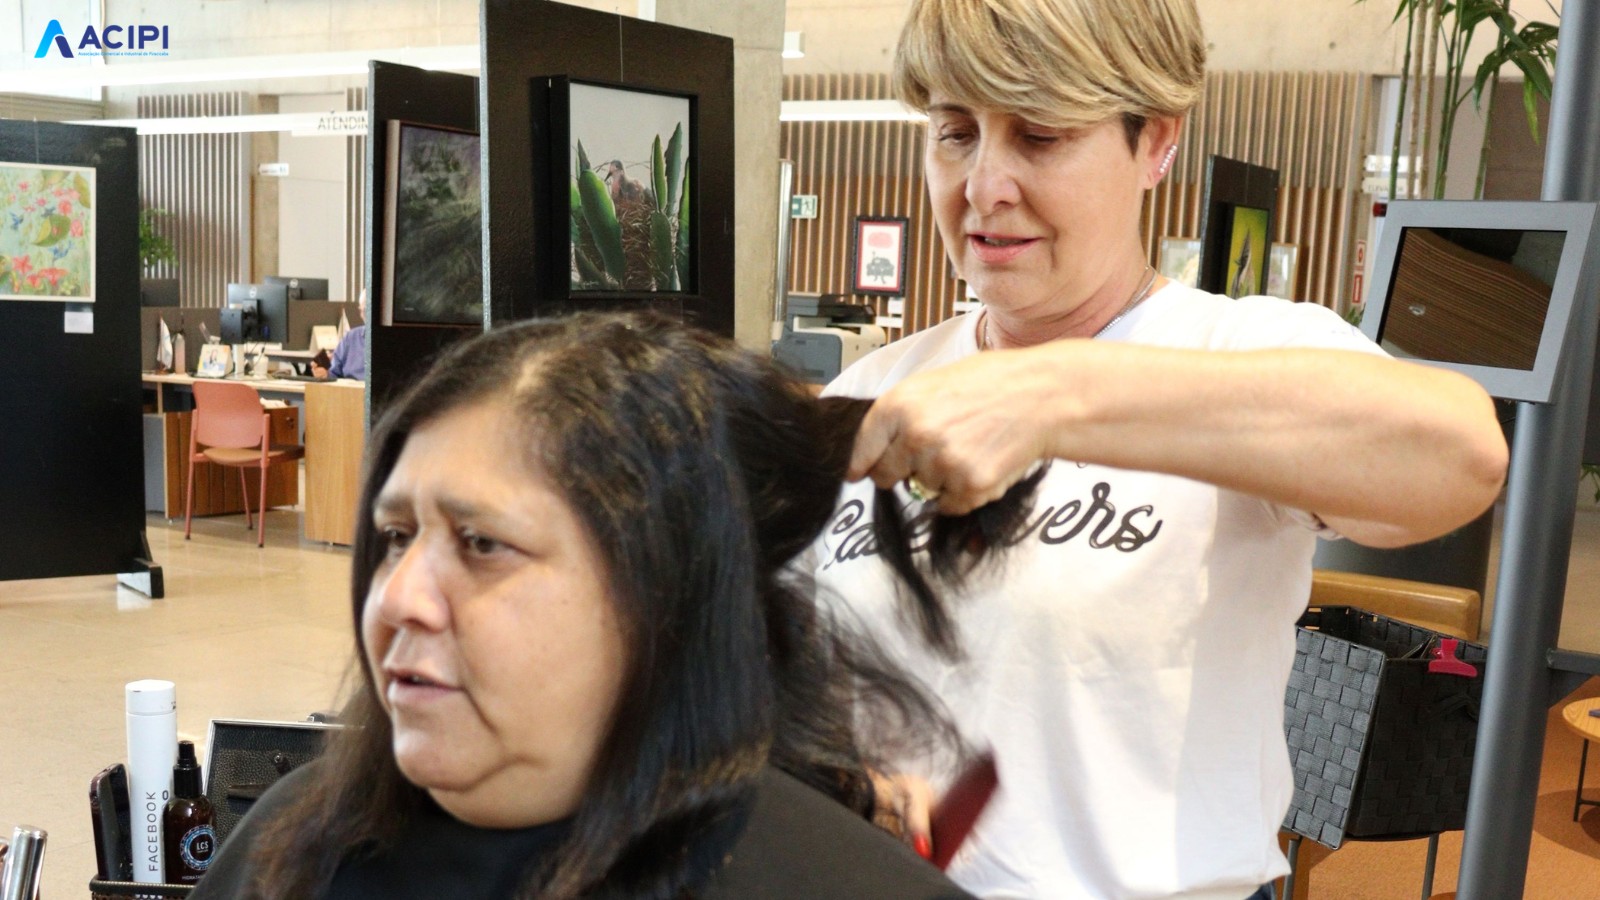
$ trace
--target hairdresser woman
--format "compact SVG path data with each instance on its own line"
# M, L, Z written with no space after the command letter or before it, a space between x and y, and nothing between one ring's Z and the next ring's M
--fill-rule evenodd
M952 606L961 653L938 654L901 614L882 559L860 533L871 521L867 481L852 487L818 549L818 584L899 644L906 660L950 707L967 741L996 750L1001 792L950 871L957 882L982 897L1244 899L1288 870L1274 840L1294 789L1282 726L1282 701L1294 651L1293 624L1308 598L1314 538L1335 536L1387 548L1434 537L1472 519L1495 499L1507 454L1488 396L1465 377L1391 360L1325 308L1258 297L1234 301L1168 282L1149 267L1139 228L1145 195L1171 168L1184 117L1201 93L1206 45L1192 0L914 0L897 49L895 76L902 99L928 113L925 180L944 246L983 308L893 344L843 373L830 393L878 399L855 442L851 473L953 514L986 503L1045 460L1052 460L1021 543L1002 566L976 572ZM936 795L947 774L910 759L901 774L930 778ZM902 777L900 802L913 816L926 805Z
M969 896L868 820L874 797L851 728L852 693L868 687L887 726L912 735L931 711L907 683L877 668L817 615L809 595L780 582L781 566L811 543L831 513L860 411L839 419L841 403L819 404L764 359L658 318L583 316L502 329L465 343L439 361L384 419L374 435L354 548L353 598L361 676L344 731L323 758L275 784L229 837L194 898L484 898L663 900L836 900L859 897L943 900Z

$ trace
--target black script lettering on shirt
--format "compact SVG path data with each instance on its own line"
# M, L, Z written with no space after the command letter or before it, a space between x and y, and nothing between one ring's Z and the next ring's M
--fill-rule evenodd
M1163 522L1157 519L1146 533L1133 520L1135 516L1147 519L1153 515L1154 507L1148 504L1133 508L1118 519L1116 506L1109 501L1111 486L1105 482L1097 482L1091 490L1092 501L1086 511L1080 500L1071 500L1057 508L1047 508L1025 534L1037 533L1039 540L1048 545L1057 545L1072 540L1093 524L1093 529L1088 538L1088 546L1098 549L1112 548L1125 552L1134 552L1159 534ZM1108 536L1107 529L1115 525Z
M1111 549L1126 553L1136 551L1156 538L1165 522L1155 516L1154 506L1145 503L1118 515L1117 507L1110 501L1111 484L1101 481L1093 485L1087 508L1082 500L1074 499L1060 505L1044 507L1023 531L1018 543L1031 535L1048 547L1067 543L1087 531L1086 543L1092 549ZM831 557L824 562L822 568L880 554L867 505L859 499L852 499L840 506L826 532L830 538L839 538ZM913 524L912 551L925 550L931 519L921 518Z

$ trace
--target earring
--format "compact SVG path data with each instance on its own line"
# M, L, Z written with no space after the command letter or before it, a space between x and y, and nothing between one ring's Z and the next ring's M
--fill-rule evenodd
M1158 177L1163 177L1167 174L1175 159L1178 149L1176 144L1172 144L1169 148L1159 169Z

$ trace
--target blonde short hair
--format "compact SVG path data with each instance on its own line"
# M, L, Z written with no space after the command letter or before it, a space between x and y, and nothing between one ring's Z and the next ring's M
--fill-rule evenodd
M1002 111L1048 127L1075 127L1095 124L1119 115L1129 122L1155 116L1182 116L1198 101L1203 86L1206 46L1194 0L915 0L899 39L894 68L895 85L901 99L914 109L927 110L932 93L978 107Z

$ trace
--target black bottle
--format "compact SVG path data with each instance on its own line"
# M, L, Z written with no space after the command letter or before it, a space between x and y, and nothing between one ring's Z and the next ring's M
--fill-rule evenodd
M200 880L213 858L216 848L213 807L201 790L201 771L197 763L193 742L179 741L177 763L174 769L174 790L163 815L163 843L165 858L164 879L169 884L195 884Z

